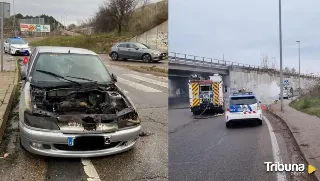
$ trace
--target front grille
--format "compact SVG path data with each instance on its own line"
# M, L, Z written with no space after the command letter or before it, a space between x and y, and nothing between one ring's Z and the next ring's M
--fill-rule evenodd
M79 137L74 140L74 146L69 146L66 144L56 144L52 145L57 149L59 150L70 151L86 151L99 150L112 148L117 146L121 143L120 141L116 142L112 142L109 144L105 144L105 140L104 137L97 137L90 136L86 137Z

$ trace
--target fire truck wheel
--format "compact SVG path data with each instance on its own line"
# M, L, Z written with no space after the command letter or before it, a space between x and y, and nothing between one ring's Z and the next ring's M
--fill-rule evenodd
M194 111L193 114L196 115L200 115L202 111Z

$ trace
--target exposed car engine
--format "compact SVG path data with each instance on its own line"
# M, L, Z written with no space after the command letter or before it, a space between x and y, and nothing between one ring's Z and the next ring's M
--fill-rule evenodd
M40 89L32 89L31 92L32 100L34 107L46 111L61 115L66 114L74 113L87 114L114 114L128 107L123 97L119 92L115 91L102 91L97 89L77 90L72 89L68 88L63 89L56 89L47 91Z

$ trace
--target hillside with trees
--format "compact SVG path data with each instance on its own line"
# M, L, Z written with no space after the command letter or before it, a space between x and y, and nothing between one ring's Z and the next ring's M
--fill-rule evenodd
M19 13L15 15L15 29L18 30L19 30L20 26L19 21L19 19L39 18L44 18L45 24L50 25L51 29L51 31L59 27L65 27L60 23L62 22L57 21L54 17L44 14L43 14L39 16L33 16L27 15L25 16L20 13ZM6 19L5 18L4 27L5 32L9 32L13 30L14 15L13 14L10 18Z

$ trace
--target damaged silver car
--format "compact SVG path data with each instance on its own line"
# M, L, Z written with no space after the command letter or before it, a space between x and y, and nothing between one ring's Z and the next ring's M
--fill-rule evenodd
M117 79L114 74L110 74L107 68L95 53L89 50L77 48L63 47L36 47L29 58L23 60L24 67L21 72L22 84L23 88L21 93L19 107L19 126L22 146L30 152L40 155L58 157L90 157L101 156L119 153L133 148L138 138L141 129L140 120L132 101L127 97L116 83Z

